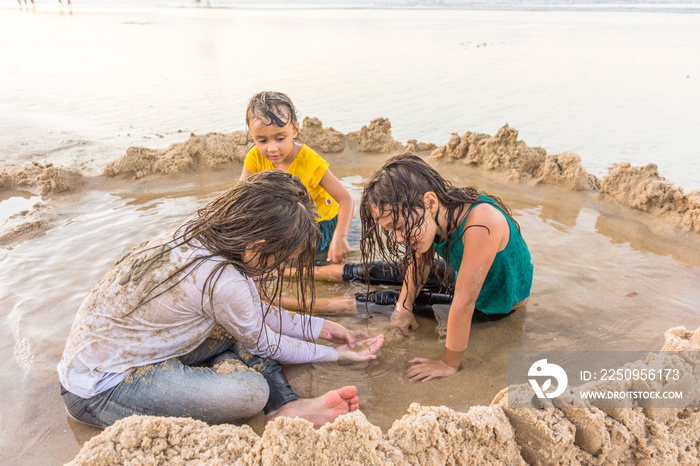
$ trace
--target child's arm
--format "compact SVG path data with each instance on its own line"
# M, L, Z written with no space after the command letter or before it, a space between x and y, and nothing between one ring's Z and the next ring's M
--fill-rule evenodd
M360 331L351 332L343 326L330 320L309 316L302 316L281 308L276 308L274 317L271 312L265 318L266 323L274 330L288 336L305 341L320 339L341 345L335 347L340 361L364 361L377 358L375 354L383 344L384 338L383 333L371 339L367 333Z
M347 239L354 211L354 202L350 194L328 168L318 184L339 204L338 215L338 221L330 245L328 253L328 260L339 263L346 259L349 254L350 250Z
M414 330L418 328L418 324L413 314L412 310L414 301L421 287L417 285L413 277L414 273L413 269L410 265L405 273L404 282L394 311L391 316L391 325L392 333L407 336L409 335L409 330ZM420 267L422 264L421 258L417 255L418 266L419 270L422 268L424 275L428 272L427 266ZM421 280L419 283L425 281Z
M253 173L249 171L245 166L244 164L241 175L239 179L240 180L244 180L246 179L253 174Z
M447 327L446 346L441 359L416 358L408 362L414 365L407 370L406 377L411 381L427 381L433 378L450 376L457 372L469 340L472 317L481 288L497 253L506 247L509 237L509 226L503 215L495 208L485 203L475 207L470 215L463 235L464 251L456 284L454 297L449 312Z
M316 315L337 316L342 316L357 315L357 309L356 301L354 296L336 296L334 297L316 297L314 301L313 313ZM300 307L297 299L287 296L282 296L280 305L285 309L296 312L306 310Z

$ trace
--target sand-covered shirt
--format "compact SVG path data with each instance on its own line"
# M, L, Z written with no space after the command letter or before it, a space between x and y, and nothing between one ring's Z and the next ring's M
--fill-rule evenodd
M175 280L162 285L164 279L197 256L211 256L210 252L198 244L181 246L171 250L162 245L172 238L172 231L141 244L122 259L90 290L77 313L62 357L57 367L61 383L69 391L83 398L89 398L120 384L135 367L157 363L189 353L205 341L218 323L253 354L286 363L300 363L337 360L338 354L334 348L313 343L322 331L323 319L295 314L282 309L272 308L265 314L266 305L261 302L255 283L230 265L223 268L216 283L206 281L215 264L225 261L218 256L202 261L177 275ZM137 306L145 295L152 299ZM182 280L173 288L167 289L178 280ZM213 285L212 301L209 293Z
M296 177L300 179L309 192L317 208L320 218L316 218L319 222L333 219L338 213L338 204L320 184L321 180L327 171L329 164L316 152L304 144L296 157L286 171ZM261 154L255 145L248 153L244 161L244 165L251 173L255 173L274 168L273 164Z

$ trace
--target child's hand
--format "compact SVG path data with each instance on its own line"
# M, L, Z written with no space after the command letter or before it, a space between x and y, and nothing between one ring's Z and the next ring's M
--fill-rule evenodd
M375 354L381 347L384 341L384 335L381 334L376 337L369 339L362 340L357 342L355 348L351 348L347 345L340 346L336 348L339 357L338 361L365 361L377 358Z
M338 344L346 344L351 348L355 348L355 339L362 340L367 338L370 336L364 332L359 331L351 332L341 325L331 321L325 320L318 338L323 339Z
M426 382L434 378L441 377L447 377L455 374L459 369L449 365L445 361L423 358L414 358L408 362L413 365L406 371L405 376L411 383L422 379L422 382Z
M409 330L415 330L418 328L418 324L412 312L405 309L401 306L398 306L391 315L391 329L393 334L399 334L405 336L409 336Z
M347 258L350 252L349 244L346 238L338 238L334 235L329 246L329 248L327 260L337 263L340 263Z

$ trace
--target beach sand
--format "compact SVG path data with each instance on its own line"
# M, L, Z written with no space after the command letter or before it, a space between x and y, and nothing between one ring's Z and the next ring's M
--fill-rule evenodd
M288 460L323 464L344 461L437 464L480 460L518 464L556 461L549 453L587 464L622 463L681 464L698 449L697 406L650 418L641 407L612 412L596 408L543 407L545 412L509 409L506 402L508 351L541 350L559 351L600 349L654 351L664 345L697 350L697 334L679 328L661 335L669 327L698 328L697 287L700 277L697 192L687 194L662 178L653 166L632 167L622 162L601 180L585 172L576 153L549 154L518 139L516 130L506 125L494 136L467 132L441 145L410 140L405 145L392 138L390 121L380 118L353 132L341 133L310 117L302 122L301 140L316 146L356 199L361 193L362 181L389 156L409 149L425 157L456 184L472 184L499 195L511 206L533 254L536 271L532 297L526 307L503 321L474 324L469 351L457 376L415 385L401 379L408 358L441 352L440 327L434 320L419 318L420 328L409 338L389 337L376 361L348 366L329 364L286 366L292 387L302 396L315 396L342 385L358 385L362 410L317 430L302 420L278 420L266 428L260 415L243 426L210 426L188 419L130 418L103 432L80 424L67 417L59 396L55 367L62 350L70 324L84 293L125 250L165 228L180 223L185 216L228 187L237 178L250 141L245 132L193 134L165 149L131 147L97 174L46 163L8 164L0 168L0 192L9 199L21 194L31 205L5 222L0 233L13 276L3 278L13 289L12 310L6 318L16 328L14 341L3 343L2 352L15 356L6 373L20 375L25 391L11 391L11 380L3 381L13 415L4 419L3 461L62 465L74 458L77 464L110 464L130 460L140 464L165 460L175 463L189 458L212 464L233 459L249 464L271 464ZM375 334L388 331L388 316L380 313L371 317L344 317L335 319L348 327ZM35 313L22 312L25 296L35 296L28 277L46 284L43 297ZM359 290L351 285L317 284L318 296L349 295ZM358 224L353 225L351 259L358 259Z
M444 407L411 405L405 415L394 423L385 435L359 411L342 416L317 430L307 420L279 418L271 422L260 437L248 426L209 426L193 419L133 416L120 421L86 443L70 465L154 464L241 464L250 465L305 464L331 465L340 464L421 464L526 465L582 464L587 465L630 464L681 465L696 463L700 453L700 393L697 389L700 378L700 328L693 332L678 326L665 332L664 350L685 367L683 374L691 379L693 396L677 408L650 408L641 403L631 403L627 408L612 408L571 401L573 396L565 395L546 402L528 401L529 407L509 408L510 393L530 387L510 386L498 394L489 406L474 406L464 413ZM637 361L638 366L651 370L670 366L668 361L655 365L653 360Z

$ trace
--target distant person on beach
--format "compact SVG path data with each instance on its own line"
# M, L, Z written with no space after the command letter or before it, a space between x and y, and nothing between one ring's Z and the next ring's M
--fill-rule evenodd
M361 252L364 268L371 267L377 254L385 262L398 264L404 282L391 318L392 331L405 335L418 326L412 310L415 299L429 276L436 276L436 255L446 260L447 271L441 274L444 289L455 289L447 322L446 346L440 359L414 358L405 375L411 381L426 381L455 374L458 370L469 340L472 319L478 312L491 316L505 316L524 305L529 296L533 277L533 266L528 248L521 235L519 226L512 216L509 208L497 197L480 193L473 187L457 188L418 156L408 153L390 158L366 183L360 207L362 226Z
M351 223L354 209L354 202L349 193L331 171L328 164L321 156L308 146L295 141L299 128L295 107L287 95L277 92L260 92L250 99L246 112L246 121L255 145L247 154L240 179L247 179L251 174L274 168L288 172L300 179L311 195L319 213L318 225L322 235L317 247L317 251L323 253L327 252L327 260L339 263L346 259L350 251L347 238Z
M300 180L279 170L268 170L238 182L232 189L198 211L190 221L139 245L126 255L89 291L76 316L58 368L62 396L70 415L82 422L102 429L132 414L196 418L212 424L241 422L263 410L269 420L282 416L304 418L319 426L335 419L339 415L358 409L357 389L350 385L314 398L301 399L289 386L280 363L296 364L323 361L364 361L375 359L384 337L369 338L362 332L352 333L339 324L303 313L294 314L273 305L262 303L254 278L272 302L277 302L287 284L282 273L287 261L295 260L297 272L293 281L302 310L312 307L314 296L313 269L316 246L319 238L314 204ZM339 345L335 347L313 343L319 338Z

